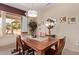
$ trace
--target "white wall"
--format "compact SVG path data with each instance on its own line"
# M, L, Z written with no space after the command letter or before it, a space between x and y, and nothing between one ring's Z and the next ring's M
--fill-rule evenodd
M5 11L1 11L2 22L1 26L2 25L1 31L2 29L2 35L1 36L5 35L6 27L6 12Z
M27 17L26 16L22 16L22 21L21 19L22 23L21 28L22 26L21 31L22 32L28 32L28 24Z
M49 17L51 16L57 19L57 24L55 28L54 28L52 33L54 34L54 33L58 35L62 35L66 36L66 44L65 48L76 51L79 51L79 4L55 4L57 5L53 7L53 5L51 8L45 9L41 14L40 12L40 16L38 18L38 22L39 24L39 20L43 20L44 21ZM59 19L61 19L59 18L63 16L66 16L67 18L70 17L76 17L76 21L77 20L75 24L68 24L67 22L65 23L60 23ZM41 24L43 25L40 26L41 28L41 31L46 32L47 32L48 29L44 26L46 25ZM38 29L37 31L39 32L40 30ZM38 26L38 28L39 28L39 27Z

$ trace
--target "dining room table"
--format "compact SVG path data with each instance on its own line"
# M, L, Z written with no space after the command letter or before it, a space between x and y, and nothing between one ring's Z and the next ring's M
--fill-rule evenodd
M62 38L58 37L52 38L45 37L43 38L32 38L24 39L23 42L25 42L26 45L30 47L36 51L36 55L45 55L45 51L56 44L57 44L58 40Z

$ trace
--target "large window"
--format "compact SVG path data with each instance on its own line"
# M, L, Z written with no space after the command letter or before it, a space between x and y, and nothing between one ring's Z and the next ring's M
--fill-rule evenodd
M21 32L21 16L10 13L6 13L6 34L20 34Z
M21 34L21 15L19 15L7 12L3 11L0 11L0 37L8 34Z
M2 35L2 21L1 10L0 13L0 38Z

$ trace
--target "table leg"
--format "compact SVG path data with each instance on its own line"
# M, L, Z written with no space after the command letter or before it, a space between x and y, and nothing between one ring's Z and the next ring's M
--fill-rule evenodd
M45 54L44 51L37 51L37 55L44 55Z

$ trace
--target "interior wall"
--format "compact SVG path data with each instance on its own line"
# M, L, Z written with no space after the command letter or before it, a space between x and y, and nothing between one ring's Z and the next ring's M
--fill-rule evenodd
M22 21L21 26L21 32L28 32L28 22L27 17L23 16L22 15L21 23Z
M62 35L66 36L66 43L65 48L68 49L76 51L79 51L79 4L75 3L74 4L70 4L64 3L66 4L62 3L64 4L56 4L56 6L52 6L51 8L46 9L40 13L40 16L38 17L38 21L36 21L42 25L38 26L38 28L37 32L41 32L40 31L44 32L48 32L48 30L45 25L40 22L41 21L43 21L45 24L45 19L46 21L48 17L53 17L57 19L57 23L55 27L53 28L52 33L52 34L61 35L62 37ZM67 21L69 17L76 17L76 23L72 24L68 24L68 22L62 23L61 24L59 19L62 17L65 16L67 17ZM42 30L39 29L40 27L41 29Z

